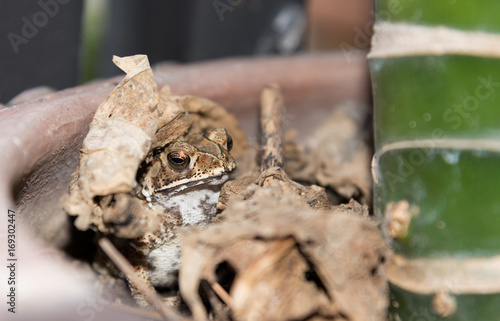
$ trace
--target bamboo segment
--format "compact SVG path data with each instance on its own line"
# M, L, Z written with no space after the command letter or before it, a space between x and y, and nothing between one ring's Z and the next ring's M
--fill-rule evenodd
M490 32L500 32L500 21L498 17L500 10L500 2L496 1L486 0L467 1L459 0L440 0L436 1L420 0L376 0L376 18L377 22L383 21L402 22L424 25L445 25L454 29L471 30L478 30Z
M375 215L384 218L386 234L393 238L394 255L387 271L391 286L391 299L390 320L496 320L500 314L500 207L500 74L500 35L499 2L487 1L465 1L377 0L377 18L370 56L370 68L374 95L375 139L376 151L373 163Z
M498 186L498 178L500 178L500 153L477 150L464 150L428 148L395 150L386 153L379 159L379 170L381 174L375 194L378 209L382 211L387 208L387 203L403 200L416 207L412 218L407 237L398 240L394 245L395 251L409 257L472 256L499 254L500 237L498 232L500 225L500 200Z
M402 140L420 139L465 138L487 138L500 134L500 114L497 107L500 94L500 60L477 57L463 56L416 56L388 59L375 59L371 61L372 78L374 85L374 106L384 106L384 108L376 108L375 113L377 143L382 144Z
M391 289L391 296L398 299L396 304L393 300L393 310L397 310L400 320L417 321L448 320L462 321L483 320L497 320L498 314L498 303L500 300L500 294L478 296L476 295L462 295L456 297L456 304L457 308L451 317L440 318L428 307L432 307L434 295L417 295L393 286Z

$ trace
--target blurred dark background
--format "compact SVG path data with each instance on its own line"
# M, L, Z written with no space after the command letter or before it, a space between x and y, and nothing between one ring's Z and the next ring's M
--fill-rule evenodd
M162 1L144 0L0 0L0 103L6 103L23 90L39 86L48 86L58 90L97 78L112 76L121 73L111 62L112 55L126 56L140 53L148 55L151 64L166 61L174 63L182 63L236 56L269 55L287 55L302 51L341 50L345 52L347 61L349 52L367 49L373 17L371 13L371 1L357 0L169 0Z

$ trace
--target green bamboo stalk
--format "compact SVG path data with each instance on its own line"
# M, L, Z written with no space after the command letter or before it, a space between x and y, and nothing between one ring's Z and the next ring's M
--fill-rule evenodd
M369 57L374 96L375 114L374 202L375 214L387 221L386 231L393 239L394 257L387 270L391 286L392 305L389 314L391 320L495 320L500 318L500 190L497 186L500 179L500 34L500 2L483 0L477 1L444 0L434 1L412 0L377 0L375 32Z

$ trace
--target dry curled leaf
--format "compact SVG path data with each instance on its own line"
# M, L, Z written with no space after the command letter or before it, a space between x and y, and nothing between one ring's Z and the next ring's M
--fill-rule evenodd
M207 312L198 293L201 280L206 280L210 283L223 282L222 272L234 273L233 281L225 285L230 295L231 318L237 320L324 320L343 317L349 320L384 320L388 303L386 278L382 268L388 249L384 241L372 220L358 215L346 214L346 209L316 210L311 208L306 199L294 193L285 192L277 183L267 187L251 185L243 191L239 198L233 198L224 212L226 220L202 230L191 230L188 238L183 238L182 263L180 274L180 290L196 320L206 320Z
M330 204L324 188L314 185L308 186L302 185L290 179L286 173L280 167L272 167L259 174L253 173L237 178L236 180L230 181L223 186L217 207L221 210L226 208L231 197L242 197L243 191L251 185L264 187L275 186L279 187L282 193L290 193L301 196L307 203L311 207L317 209L330 209Z
M127 74L97 110L81 149L80 164L73 175L69 195L64 196L61 202L67 213L76 216L75 224L78 229L85 230L94 226L101 232L114 234L122 238L135 238L158 227L162 210L135 196L137 170L154 148L160 148L181 138L188 133L199 132L216 127L226 127L235 142L235 150L241 154L246 145L246 139L236 120L224 108L209 100L191 96L172 96L168 87L159 92L146 56L138 55L122 58L114 56L113 62Z
M317 128L305 144L303 152L295 145L288 142L286 146L287 171L292 179L312 183L331 188L346 199L354 197L358 199L364 204L371 204L371 182L370 166L372 150L369 138L370 128L369 124L370 116L368 105L345 103L335 107L330 118Z
M159 128L170 122L184 111L180 108L165 109L166 103L161 101L147 57L142 55L120 58L115 56L113 62L128 74L116 87L111 94L98 108L82 146L80 157L80 165L74 173L69 195L62 199L63 206L68 214L78 216L74 223L81 231L95 225L100 232L114 233L118 236L131 238L139 236L155 224L159 213L155 208L146 206L142 200L133 197L137 170L153 146L157 143L155 135ZM184 133L180 132L168 138L173 140ZM184 123L186 132L190 124Z

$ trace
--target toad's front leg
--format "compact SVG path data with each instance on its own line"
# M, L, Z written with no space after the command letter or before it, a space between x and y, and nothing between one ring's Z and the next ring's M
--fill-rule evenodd
M175 294L177 292L178 272L180 265L180 241L178 236L174 236L167 240L160 246L151 250L146 253L137 248L137 244L131 243L126 252L127 257L134 268L134 276L138 280L127 278L132 295L138 306L149 308L153 305L146 295L135 282L144 282L147 291L155 295L157 290L166 291L161 296L163 303L169 305L175 304L177 297Z

